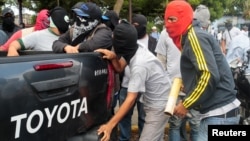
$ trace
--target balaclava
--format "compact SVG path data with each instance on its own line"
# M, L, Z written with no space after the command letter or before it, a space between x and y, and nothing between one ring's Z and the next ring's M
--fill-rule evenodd
M135 27L137 31L138 35L138 39L139 39L143 38L146 34L147 20L145 16L140 14L137 14L133 15L132 19L132 23Z
M67 11L62 7L58 6L57 6L51 10L50 10L49 14L50 12L50 27L56 27L60 33L61 34L65 33L68 30L69 26L69 19Z
M210 20L210 13L208 7L207 7L204 5L200 5L198 6L197 6L194 12L194 19L197 19L200 23L200 24L203 29L207 29L208 28L210 23L211 23Z
M185 33L187 32L188 26L192 23L193 17L193 10L189 3L185 2L187 1L182 1L178 0L180 1L171 1L167 6L165 12L165 25L166 29L169 34L169 35L173 40L176 46L181 50L181 36ZM171 17L176 17L178 21L174 22L168 22L168 18Z
M225 22L225 26L228 31L230 31L231 30L233 26L232 25L232 21L228 20Z
M83 34L87 34L91 31L100 23L102 14L100 7L99 7L95 4L91 2L83 3L85 2L78 2L77 4L72 7L73 14L73 18L74 22L72 26L73 30L73 34L72 41L80 35Z
M136 52L138 48L137 41L137 32L134 26L129 23L126 21L121 21L121 23L116 26L113 33L113 42L114 50L118 57L123 57L126 61L128 65L130 63L130 59L133 57Z
M5 31L11 32L13 31L15 27L14 18L14 14L13 10L9 8L5 8L2 12L2 29Z
M34 29L35 31L44 29L49 27L50 22L48 17L49 13L47 12L50 12L46 9L42 9L37 15L36 22L34 26Z

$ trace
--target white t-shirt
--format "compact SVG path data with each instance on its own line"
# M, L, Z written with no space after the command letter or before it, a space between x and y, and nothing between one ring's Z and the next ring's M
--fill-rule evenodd
M122 81L121 86L127 88L128 86L129 78L130 74L130 70L128 66L126 66L124 71L124 75ZM144 48L148 49L148 42L149 38L147 34L144 38L140 39L137 40L137 44L142 47L146 47Z
M130 70L130 76L128 88L128 92L142 92L143 98L143 102L145 107L156 108L161 108L159 109L165 108L171 86L171 82L168 75L161 64L161 62L144 46L143 48L142 44L139 44L139 46L134 56L131 58L129 66Z
M169 75L171 80L172 80L176 77L181 77L180 66L180 61L181 53L180 51L173 42L166 31L167 30L163 30L161 33L161 34L156 46L155 52L164 56L167 58L165 64L166 62L166 69Z
M250 44L248 36L246 36L246 35L242 33L238 35L233 38L231 42L231 47L228 51L226 55L226 58L229 64L234 60L237 59L241 60L242 62L244 61L244 57L246 53L246 51L250 48Z
M230 31L226 30L223 32L222 39L225 40L226 40L226 49L229 49L231 47L231 43L232 39L233 38L241 33L240 29L236 27L232 27L232 29Z
M27 50L45 51L52 51L52 46L53 42L59 38L59 36L55 34L47 28L42 30L33 32L22 38L21 39L21 46Z

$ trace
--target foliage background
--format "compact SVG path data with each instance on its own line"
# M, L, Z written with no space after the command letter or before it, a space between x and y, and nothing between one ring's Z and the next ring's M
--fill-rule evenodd
M162 23L158 22L163 19L163 17L166 4L172 0L82 0L80 1L86 2L90 1L95 3L99 5L104 11L108 9L110 10L114 10L119 14L120 18L124 18L129 19L130 17L130 1L131 3L131 13L140 13L147 16L149 23L149 27L152 27L153 24L156 24L158 28L162 29ZM220 18L224 15L235 15L233 16L242 15L248 20L250 16L250 0L186 0L191 4L194 10L199 4L203 4L209 7L211 15L211 21ZM79 0L0 0L0 4L1 6L5 4L14 5L18 6L18 1L21 2L23 6L28 8L37 12L38 11L45 8L50 9L58 5L64 7L70 14L71 10L71 7L79 1Z

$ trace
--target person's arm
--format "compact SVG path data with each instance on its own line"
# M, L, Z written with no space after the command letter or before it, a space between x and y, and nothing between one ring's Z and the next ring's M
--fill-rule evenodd
M20 30L16 32L6 41L8 42L6 42L0 47L0 51L8 51L8 49L11 43L16 40L20 38L21 38L22 34L22 30Z
M226 54L226 40L222 38L221 41L221 50L223 54Z
M221 77L219 71L219 66L225 64L219 64L222 63L226 63L228 62L223 62L224 57L214 55L214 54L218 54L220 51L219 46L215 38L209 38L204 34L200 34L199 37L195 36L190 39L190 44L187 45L191 47L190 48L186 54L193 65L194 65L192 69L196 72L196 82L192 84L187 84L187 86L184 82L184 89L186 93L187 91L187 97L184 98L183 104L186 109L190 109L199 105L203 103L213 95L215 90L216 90L216 87L220 81ZM198 39L199 43L199 44L192 42Z
M19 56L18 50L22 49L21 48L21 46L19 42L17 41L19 40L16 40L12 42L9 47L7 56Z
M103 125L97 130L98 134L99 135L103 133L103 135L101 139L101 141L109 141L110 139L110 135L112 131L112 130L118 123L126 114L131 108L134 104L136 100L138 93L136 93L128 92L125 100L116 113L107 123Z
M112 31L106 27L103 27L99 29L94 33L92 34L94 34L93 37L92 37L81 43L80 42L79 51L82 52L91 52L98 48L109 49L111 50L112 44Z
M226 30L222 35L221 40L221 50L223 54L226 54L226 32L225 34Z
M167 53L167 49L172 42L172 38L171 40L169 36L168 35L168 34L165 29L161 32L161 33L158 41L156 45L155 51L156 53L156 57L159 59L163 66L166 71L167 69L167 55L166 57Z
M165 70L167 69L167 63L166 65L167 59L167 57L166 56L159 53L156 54L158 55L156 55L158 59L159 59Z
M76 52L76 48L75 50L74 48L72 49L73 46L70 45L71 41L70 36L70 30L67 31L67 32L61 35L60 35L59 39L54 41L52 46L53 52L58 53L72 53ZM71 47L71 48L67 48L70 47Z
M214 38L210 39L206 38L206 36L202 38L202 34L198 36L200 37L190 35L190 43L185 45L189 47L185 54L188 59L189 57L189 59L194 66L192 69L195 69L196 75L196 82L193 84L188 86L188 89L185 84L184 82L184 91L187 92L187 95L182 102L181 100L177 105L174 110L174 114L178 116L179 117L185 117L188 112L188 110L198 106L203 103L213 95L217 85L218 84L220 80L220 76L219 71L214 53L215 52L219 52L220 49L218 44L216 44L216 40ZM198 40L199 44L193 42L197 40Z
M114 52L107 49L99 49L95 50L95 52L99 52L103 54L103 58L106 59L110 60L116 72L121 73L125 68L127 64L124 58L123 57L119 58L118 58Z

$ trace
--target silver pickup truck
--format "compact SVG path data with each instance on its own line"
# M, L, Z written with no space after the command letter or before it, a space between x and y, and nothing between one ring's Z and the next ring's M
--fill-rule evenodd
M97 141L101 137L97 135L97 130L99 126L107 121L112 117L111 108L112 96L114 92L114 87L115 81L114 72L112 67L107 60L102 59L101 54L97 53L61 54L55 54L51 52L39 52L27 51L22 53L17 57L6 57L6 53L2 52L0 54L0 139L2 141L88 141ZM111 140L116 141L117 135L116 127L112 133Z

